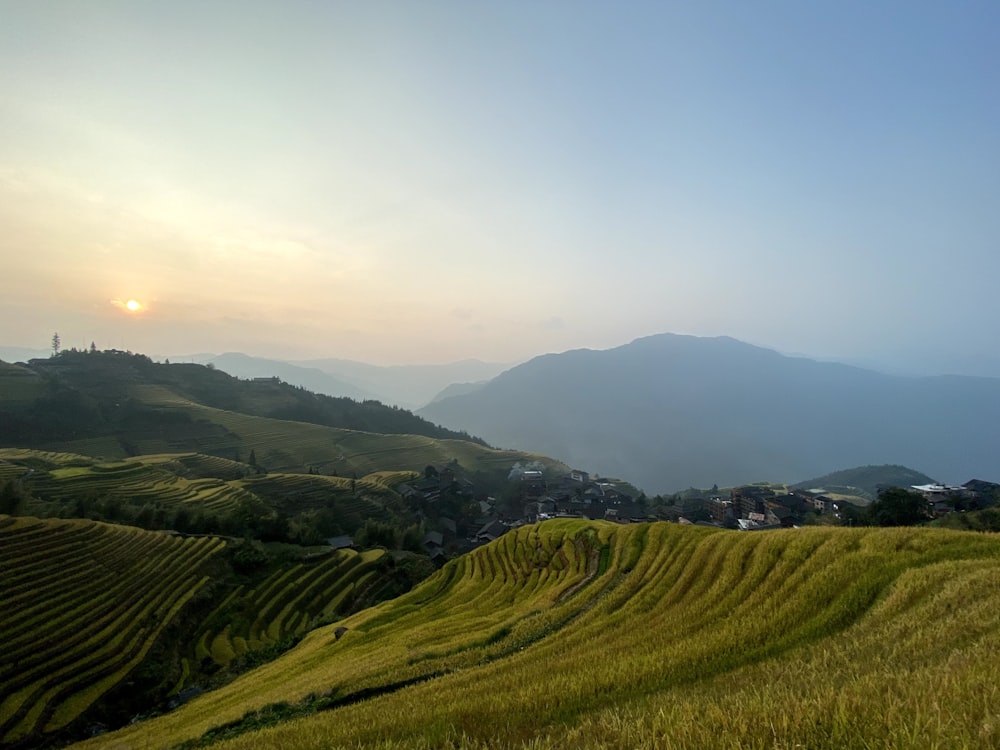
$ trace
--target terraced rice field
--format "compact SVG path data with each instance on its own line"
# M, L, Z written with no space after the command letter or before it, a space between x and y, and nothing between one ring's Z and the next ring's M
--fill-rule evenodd
M170 747L220 727L209 741L221 748L750 748L939 747L990 748L1000 746L1000 617L1000 542L989 536L929 529L860 529L818 528L744 534L668 524L619 525L557 520L517 530L450 563L411 593L312 632L290 653L175 712L90 742L93 747ZM338 640L334 627L348 628Z
M360 526L365 519L392 520L394 511L403 511L401 498L387 482L413 476L412 472L383 472L356 480L322 475L273 473L248 477L252 470L248 465L220 457L191 453L146 455L108 462L81 455L30 450L0 449L0 482L10 479L21 480L33 494L47 502L69 502L80 497L113 498L136 504L150 503L170 508L183 504L191 508L217 514L230 513L243 501L263 501L279 512L289 515L320 508L335 510L347 521L353 519L354 526Z
M351 550L341 550L318 561L304 562L287 569L281 569L252 589L235 591L206 619L206 627L198 634L195 658L200 662L208 657L221 667L227 667L234 658L277 642L290 635L301 635L322 622L329 622L356 595L370 585L380 585L376 578L378 564L387 554L382 550L373 550L361 553Z
M352 514L362 519L388 520L391 516L387 509L400 505L400 499L398 493L379 482L365 478L354 480L345 478L303 474L270 474L245 480L240 486L264 499L283 513L290 514L334 505L341 514Z
M102 695L122 681L138 665L173 618L207 581L203 566L224 547L223 541L213 538L189 538L87 521L0 517L0 644L0 744L12 742L28 735L56 731L66 726Z
M241 499L251 497L247 491L238 485L215 478L190 479L177 475L162 461L147 461L143 457L111 463L94 462L87 466L64 466L33 474L28 481L28 486L33 493L48 500L69 501L82 496L106 497L111 496L134 502L158 502L168 507L181 503L198 505L212 511L224 512L235 508Z

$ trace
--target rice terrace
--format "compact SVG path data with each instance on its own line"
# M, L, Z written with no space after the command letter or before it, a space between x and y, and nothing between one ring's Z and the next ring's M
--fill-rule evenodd
M257 2L0 1L0 750L1000 750L1000 1L686 2L378 0Z
M997 714L1000 583L1000 548L992 537L925 529L812 529L752 535L661 524L624 526L580 521L550 521L518 530L449 564L410 593L311 632L293 651L172 713L92 740L83 747L689 747L991 747L1000 742Z
M910 484L930 479L902 466L868 466L827 475L830 494L769 483L648 497L623 479L596 478L539 454L495 448L377 403L322 398L278 381L245 381L200 366L160 364L130 353L72 352L0 370L19 384L0 397L5 446L0 449L0 741L5 747L184 748L986 748L1000 746L1000 542L995 534L949 528L996 530L997 485L977 480L934 502L883 482ZM786 522L746 533L709 520L742 504Z

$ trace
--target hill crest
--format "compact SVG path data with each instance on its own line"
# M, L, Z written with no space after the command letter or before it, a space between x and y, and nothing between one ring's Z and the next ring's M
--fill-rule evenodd
M947 481L958 482L977 475L1000 475L1000 465L991 447L994 426L1000 419L1000 379L951 376L918 378L886 375L852 366L787 356L726 337L708 338L660 334L609 350L578 350L542 356L508 370L474 392L440 399L417 412L432 421L477 433L495 445L517 445L613 475L626 476L649 492L672 491L691 486L733 485L778 478L793 481L824 474L835 467L876 463L914 465Z

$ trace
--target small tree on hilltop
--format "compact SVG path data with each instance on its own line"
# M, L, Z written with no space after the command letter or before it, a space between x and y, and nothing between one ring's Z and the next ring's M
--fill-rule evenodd
M59 353L61 345L61 341L58 332L54 332L51 342L51 346L53 351L53 356L57 356Z

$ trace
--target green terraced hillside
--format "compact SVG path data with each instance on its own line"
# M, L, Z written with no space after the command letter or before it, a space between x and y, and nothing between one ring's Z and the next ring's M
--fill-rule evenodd
M135 714L162 711L169 700L188 687L207 688L283 652L307 631L405 591L434 568L429 561L376 549L363 552L323 549L291 558L287 552L252 571L236 571L230 562L248 542L229 543L218 537L188 537L78 519L41 519L0 515L0 746L30 747L82 737L95 722L119 726Z
M114 461L103 461L77 454L0 448L0 481L19 481L34 497L23 511L40 515L63 515L74 512L81 498L110 499L138 507L148 506L173 512L183 507L191 514L223 516L251 506L260 512L290 516L320 509L327 509L338 519L345 533L354 533L366 520L403 521L407 510L392 486L415 476L413 472L378 472L358 479L304 474L279 474L255 475L249 465L213 456L198 454L152 454Z
M28 366L0 364L0 447L25 448L85 455L108 461L143 455L195 453L234 462L228 475L215 478L231 479L253 452L256 464L270 472L362 476L375 472L423 471L426 466L456 462L467 472L490 472L504 477L514 463L540 460L561 472L568 469L557 461L530 453L492 449L464 434L432 425L407 411L372 402L363 403L317 395L286 384L247 382L199 365L155 363L143 356L116 352L64 352L57 357L32 361Z
M760 533L741 533L661 523L630 525L558 520L520 529L452 562L410 593L311 633L292 652L173 713L88 742L86 747L173 747L190 741L221 748L694 748L997 747L1000 742L1000 543L992 536L927 529L814 528Z
M378 563L386 561L388 556L384 550L376 549L361 553L351 550L342 550L318 560L307 561L281 568L254 587L239 586L210 614L196 641L195 658L199 663L208 658L219 667L227 668L234 659L277 643L290 636L298 636L350 608L352 602L368 595L370 602L386 598L377 589L390 585Z
M7 743L32 734L59 731L130 674L188 601L209 581L205 564L222 550L225 542L216 538L191 538L78 520L44 520L0 516L0 644L0 741Z

